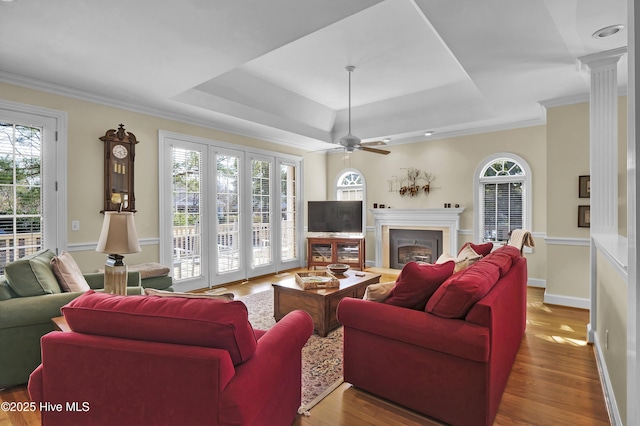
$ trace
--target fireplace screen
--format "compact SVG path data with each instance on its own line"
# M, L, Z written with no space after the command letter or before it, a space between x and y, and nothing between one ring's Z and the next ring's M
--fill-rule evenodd
M442 231L400 229L396 230L392 229L389 231L390 251L390 267L396 269L402 269L406 263L413 261L427 263L434 263L442 253Z

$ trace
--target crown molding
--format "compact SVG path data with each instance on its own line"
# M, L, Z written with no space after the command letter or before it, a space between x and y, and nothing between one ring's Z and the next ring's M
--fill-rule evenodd
M488 126L481 126L449 131L437 132L430 136L426 136L422 135L411 137L404 139L399 138L391 141L388 145L398 145L431 141L466 136L495 132L545 125L546 123L546 114L543 114L543 116L539 118L506 123Z
M539 101L540 105L546 108L550 108L577 104L590 102L590 93L586 93L568 96ZM623 85L617 88L617 93L619 97L623 96L627 96L627 85Z
M141 104L122 101L108 96L36 79L7 72L0 70L0 82L25 88L67 97L97 104L170 120L245 137L300 149L308 150L309 146L303 141L298 141L270 136L264 133L248 131L238 126L234 126L218 123L210 119L200 119L187 115L173 112L167 109L160 109Z

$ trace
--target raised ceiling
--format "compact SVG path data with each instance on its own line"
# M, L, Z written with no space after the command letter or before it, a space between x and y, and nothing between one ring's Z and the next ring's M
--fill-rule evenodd
M581 98L589 93L588 77L575 65L578 57L627 45L627 30L605 39L593 39L592 34L601 27L626 23L626 0L533 0L516 2L507 0L348 0L271 0L267 1L227 0L111 0L107 1L61 0L51 1L19 0L0 2L0 80L106 102L311 150L328 148L347 132L347 64L357 67L352 76L352 132L364 140L391 138L393 144L425 140L424 131L431 130L441 136L544 123L544 111L539 102L551 99ZM626 86L626 56L619 65L619 86Z

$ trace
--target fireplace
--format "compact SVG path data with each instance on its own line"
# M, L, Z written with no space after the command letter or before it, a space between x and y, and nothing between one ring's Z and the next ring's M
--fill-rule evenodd
M406 263L413 261L425 263L434 263L442 253L442 248L443 232L436 230L393 229L389 229L389 267L396 269L402 269Z
M422 240L422 238L408 236L409 243L403 244L402 258L414 257L420 260L429 259L434 263L441 253L457 253L458 245L459 219L465 208L423 209L370 209L374 217L375 237L375 266L385 268L391 268L391 258L398 253L397 248L391 249L390 244L390 231L395 230L409 231L411 236L417 231L437 231L442 234L435 250L432 243L425 243L423 248L408 247L412 245L419 246L424 244L409 244L413 240Z

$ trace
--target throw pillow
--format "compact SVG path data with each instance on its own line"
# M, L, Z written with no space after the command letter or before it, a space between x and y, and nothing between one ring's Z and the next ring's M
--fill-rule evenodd
M510 269L514 261L521 257L520 250L513 246L506 245L502 247L491 253L483 259L483 263L484 262L492 263L499 267L500 277L503 277Z
M490 291L499 279L500 275L499 266L483 260L464 270L458 273L453 275L442 284L435 292L426 305L426 312L445 318L464 318L473 305Z
M149 296L170 297L176 297L191 298L195 299L199 298L206 299L217 299L225 301L230 301L234 300L234 293L227 293L216 295L204 293L191 293L177 292L167 291L150 288L145 288L144 293Z
M484 256L478 253L472 248L471 244L469 244L462 248L457 257L458 261L468 261L466 266L470 266L479 260Z
M488 255L492 251L493 247L493 243L492 242L488 242L483 244L474 244L470 242L464 244L460 250L459 255L467 246L469 247L476 253L483 257L484 256Z
M463 256L453 257L448 253L444 253L436 260L436 264L441 264L453 260L456 265L453 269L454 274L461 271L470 265L468 258Z
M49 249L45 249L16 260L6 265L4 270L5 276L10 287L18 296L23 297L34 296L48 294L61 293L61 289L51 268L50 263L51 260L56 254Z
M195 299L180 297L123 296L100 293L90 290L61 308L62 312L70 327L74 332L136 340L140 340L215 348L227 350L234 365L238 365L252 357L257 347L257 341L252 327L248 320L247 306L240 301L225 301L218 299Z
M441 264L418 264L415 262L408 262L401 271L389 296L382 303L413 309L424 310L426 303L436 290L453 272L456 264L452 261Z
M170 270L169 268L165 266L158 263L153 262L143 263L128 266L128 272L139 272L142 279L165 276L169 274Z
M376 302L380 302L386 299L390 294L392 290L395 285L395 282L387 282L383 283L380 283L368 285L366 289L362 300L367 300Z
M90 287L77 264L71 255L67 252L63 252L58 256L53 257L50 262L51 266L60 286L64 292L78 292L90 290Z

